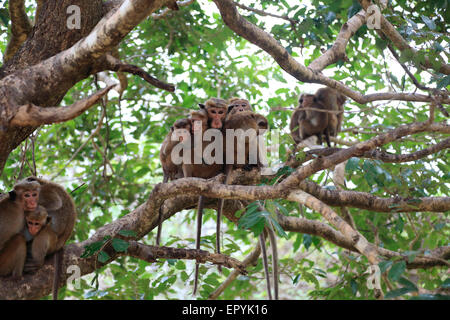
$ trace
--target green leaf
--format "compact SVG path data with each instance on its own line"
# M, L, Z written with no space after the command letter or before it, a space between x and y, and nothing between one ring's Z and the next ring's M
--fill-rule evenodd
M114 238L113 240L112 238L112 245L115 251L118 252L126 252L129 246L129 243L126 241L118 238Z
M137 236L137 233L133 230L122 230L117 234L127 237L131 237L133 238Z
M412 288L400 288L391 291L387 293L386 293L385 297L386 299L390 299L395 298L401 296L410 292L414 292L415 290L410 289Z
M106 263L110 258L110 256L104 251L100 251L98 255L98 261L102 263Z
M395 263L391 268L388 273L388 278L393 281L398 281L406 269L406 263L405 261L402 261Z

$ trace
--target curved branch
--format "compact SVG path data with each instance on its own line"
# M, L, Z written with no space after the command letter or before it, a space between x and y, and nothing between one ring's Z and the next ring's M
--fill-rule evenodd
M130 73L139 76L147 82L156 87L170 92L175 92L175 85L166 83L152 76L141 68L137 66L128 64L123 62L107 53L106 60L108 64L107 68L112 71Z
M48 107L44 108L30 104L25 105L18 107L17 112L12 118L9 123L12 126L37 126L68 121L80 115L95 104L115 86L110 86L103 89L87 98L65 107Z
M209 253L208 251L192 249L186 249L158 246L153 246L147 245L130 240L127 252L118 254L120 256L129 256L149 262L154 262L158 259L186 259L195 260L200 263L210 262L211 263L224 266L228 268L232 268L240 274L247 274L245 262L243 263L233 258L223 254Z
M15 54L19 48L25 41L32 28L31 23L26 13L25 8L25 0L9 0L9 11L11 22L11 33L12 35L10 41L7 46L4 58L4 62L8 61Z

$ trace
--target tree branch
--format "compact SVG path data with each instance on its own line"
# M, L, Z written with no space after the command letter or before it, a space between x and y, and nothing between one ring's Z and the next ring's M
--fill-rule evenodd
M112 71L119 72L124 72L133 74L138 76L142 78L147 82L156 87L170 92L175 92L175 85L166 83L152 76L139 67L137 66L128 64L123 62L107 53L106 60L108 64L107 68Z
M153 246L147 245L130 240L127 252L117 254L120 256L129 256L149 262L154 262L158 259L186 259L195 260L200 263L210 262L211 263L224 266L228 268L232 268L240 274L247 274L245 262L243 263L229 256L222 254L209 253L208 251L192 249L185 249L160 246Z
M87 98L65 107L50 107L44 108L30 104L25 105L18 107L17 112L8 123L13 126L39 126L45 124L49 124L63 122L73 119L78 116L98 102L101 98L111 90L114 86L110 86L103 89Z
M9 43L7 46L4 58L4 62L8 61L17 51L26 39L32 28L31 23L26 13L25 8L25 0L9 0L9 11L11 22L11 33L12 35Z

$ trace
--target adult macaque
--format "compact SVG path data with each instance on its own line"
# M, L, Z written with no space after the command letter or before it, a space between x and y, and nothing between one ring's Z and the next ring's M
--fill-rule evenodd
M183 142L185 138L189 140L193 128L192 123L190 119L178 119L173 125L170 129L170 132L166 136L162 144L160 151L160 159L163 170L163 183L183 177L183 174L181 165L177 165L172 161L172 157L171 153L175 146L181 142ZM162 206L159 210L158 225L156 241L156 245L160 245L160 240L162 229L162 221L163 219Z
M227 113L228 105L227 101L223 99L217 98L210 98L203 104L199 104L199 108L206 110L208 117L208 128L220 129L222 128Z
M229 185L231 178L231 173L234 168L249 168L252 164L258 168L262 166L259 160L259 142L255 140L256 136L261 134L268 129L268 122L266 118L261 115L245 110L237 110L227 118L224 127L225 130L230 129L236 130L241 129L244 131L234 131L236 137L231 143L234 145L230 149L230 139L226 140L227 159L225 169L226 178L224 183ZM274 286L275 290L275 299L278 299L278 256L275 236L273 230L269 228L265 228L269 234L269 238L272 250ZM269 269L267 259L267 250L265 244L264 232L260 236L260 241L263 258L263 263L267 281L268 292L270 299L272 299L269 275ZM223 211L224 199L219 199L218 211L217 233L220 234L220 218ZM217 237L216 246L220 254L220 243ZM240 161L239 153L244 151L243 157L244 161ZM245 132L249 133L253 130L253 136L248 137ZM239 143L244 143L245 149L239 148ZM257 147L253 149L253 155L251 149L252 144ZM231 154L229 154L232 148Z
M10 192L9 196L2 199L0 203L0 276L4 276L11 275L16 278L22 276L26 257L26 242L21 232L25 224L25 212L37 210L41 185L37 182L33 181L24 181L15 185L13 191Z
M340 130L343 118L343 114L344 110L343 106L346 100L346 96L337 91L328 87L317 89L315 94L316 100L324 106L326 110L335 111L339 111L339 113L328 113L328 129L329 135L335 137Z
M248 100L236 97L234 98L229 99L227 114L227 118L226 119L233 114L238 112L249 111L253 111L253 109L250 104Z
M52 246L52 252L55 252L54 258L55 272L53 286L53 299L57 299L60 276L63 254L63 248L66 242L71 236L76 220L76 212L74 203L70 195L66 192L64 188L59 185L37 177L29 177L17 183L14 189L15 193L19 190L23 189L28 190L31 185L35 186L40 185L36 190L40 190L37 194L38 199L37 203L45 208L51 221L48 225L51 229L56 237ZM38 261L31 259L30 261L26 260L24 267L24 272L32 272L41 267L44 262L42 259ZM30 212L34 212L38 205L34 206L34 201L27 200L32 205L25 208L25 216L28 216ZM36 202L36 194L32 193L28 199L33 198ZM20 196L20 192L16 195ZM24 199L27 199L26 194Z
M311 110L310 108L323 110L327 110L325 106L317 100L316 96L311 94L301 94L299 101L299 105L292 116L290 125L291 135L295 142L297 143L311 136L316 135L320 144L322 143L322 134L325 134L326 141L329 147L330 145L328 127L328 113L317 110Z

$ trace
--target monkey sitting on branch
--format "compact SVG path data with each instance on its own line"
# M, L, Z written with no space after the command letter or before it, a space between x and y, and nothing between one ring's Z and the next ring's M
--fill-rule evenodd
M322 136L325 135L325 139L329 148L331 146L329 136L335 137L340 130L343 118L343 106L346 100L345 96L333 89L327 87L318 89L314 95L310 94L302 94L299 99L299 105L292 115L290 125L291 135L296 144L311 136L317 136L319 144L322 144Z
M53 286L53 299L57 299L64 245L71 235L73 230L76 218L75 206L71 197L64 188L54 183L35 177L29 177L17 183L10 193L10 197L0 200L0 275L22 276L22 272L34 272L44 264L45 257L49 254L55 252L54 259L55 272ZM32 234L36 234L38 241L31 245L30 254L31 259L26 259L26 239L24 232L26 218L30 218L30 228L27 227L29 235L35 239ZM46 211L49 219L45 224L41 218ZM45 232L39 232L44 227ZM33 224L37 228L33 230Z

